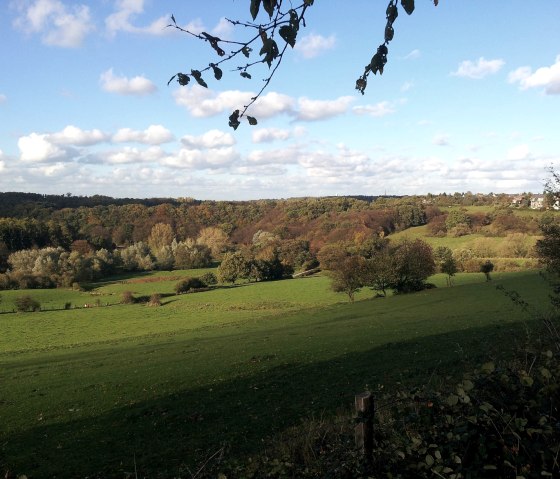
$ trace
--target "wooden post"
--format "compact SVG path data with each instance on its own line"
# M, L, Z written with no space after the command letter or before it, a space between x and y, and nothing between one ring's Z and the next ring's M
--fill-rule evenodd
M374 402L372 394L369 392L364 392L355 396L355 406L358 422L355 427L355 436L356 446L363 454L368 461L371 461L373 457L373 428Z

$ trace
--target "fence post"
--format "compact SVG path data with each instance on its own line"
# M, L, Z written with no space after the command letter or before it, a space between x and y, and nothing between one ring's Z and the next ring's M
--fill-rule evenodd
M356 446L363 454L367 461L371 461L373 457L373 427L374 405L373 395L369 392L364 392L355 396L355 406L357 418L357 423L355 427L355 436Z

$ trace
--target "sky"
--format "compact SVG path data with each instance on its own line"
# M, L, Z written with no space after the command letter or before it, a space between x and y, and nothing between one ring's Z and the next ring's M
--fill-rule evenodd
M235 131L228 126L228 116L259 91L270 70L262 64L250 69L251 79L242 78L236 69L245 59L222 65L224 76L219 82L206 72L207 90L192 81L187 87L168 81L174 74L202 68L221 59L208 44L167 26L173 13L178 25L195 33L204 31L225 40L244 41L251 30L226 20L250 20L248 0L1 0L0 15L0 191L144 198L161 197L231 200L337 195L407 195L448 192L499 193L541 192L550 167L560 165L560 1L494 0L441 0L436 8L430 0L416 0L416 11L409 17L400 9L384 75L370 76L365 96L353 88L384 36L386 0L315 0L300 31L295 48L289 47L270 85L248 113L258 119L256 127L244 123ZM259 60L255 50L250 60ZM233 47L221 44L228 53Z

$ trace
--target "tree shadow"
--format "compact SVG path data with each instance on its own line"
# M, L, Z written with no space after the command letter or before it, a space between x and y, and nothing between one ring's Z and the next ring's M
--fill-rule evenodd
M327 361L278 363L275 355L247 358L251 362L262 361L260 370L214 384L186 389L173 394L137 402L130 397L130 404L90 418L37 427L9 435L0 435L0 473L7 471L32 477L134 477L136 469L139 477L188 477L186 466L194 467L214 452L225 446L229 457L251 455L263 450L263 440L312 416L333 414L352 405L354 395L370 385L418 382L438 374L442 377L459 373L468 364L480 363L490 357L512 351L512 337L523 337L523 325L512 324L451 332L398 343L390 343L360 352L348 353ZM103 354L112 354L108 349Z

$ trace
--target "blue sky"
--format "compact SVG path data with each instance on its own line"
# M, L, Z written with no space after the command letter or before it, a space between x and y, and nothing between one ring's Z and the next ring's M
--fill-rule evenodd
M560 1L441 0L436 8L430 0L417 0L417 10L409 17L400 11L384 75L370 78L364 97L353 87L383 37L386 1L356 0L349 1L317 0L307 13L307 27L301 30L295 50L289 50L274 80L252 112L260 121L254 128L244 123L236 132L227 126L227 116L260 89L268 67L258 65L249 81L224 66L224 78L219 82L207 75L208 90L191 83L186 88L166 81L176 72L202 68L219 58L208 45L166 27L172 12L179 25L234 40L242 40L245 29L236 30L224 18L249 20L249 0L98 0L5 0L0 3L0 59L0 191L24 191L41 193L140 197L163 196L231 200L353 194L420 194L462 191L511 193L542 190L547 166L560 164Z

